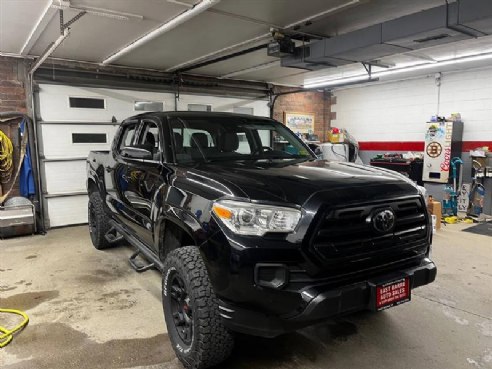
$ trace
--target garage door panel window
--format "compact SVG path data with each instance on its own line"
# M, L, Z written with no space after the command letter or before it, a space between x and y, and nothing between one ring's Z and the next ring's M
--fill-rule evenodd
M135 101L134 104L134 110L137 111L164 111L164 104L163 102L149 101Z
M69 97L69 107L71 108L86 109L104 109L106 108L105 99L101 98L83 97Z
M188 104L188 111L208 112L210 112L212 111L212 107L211 105L203 104Z
M107 134L105 133L72 133L72 143L75 144L106 144L108 141Z
M245 107L235 106L233 107L233 111L234 113L250 115L254 115L254 108L250 107Z

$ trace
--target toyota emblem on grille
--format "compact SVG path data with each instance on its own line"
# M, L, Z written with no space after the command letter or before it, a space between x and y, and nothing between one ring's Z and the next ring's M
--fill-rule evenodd
M376 212L373 216L368 218L368 222L372 223L373 228L380 233L385 233L389 232L394 229L395 223L395 216L394 212L390 209L387 209Z

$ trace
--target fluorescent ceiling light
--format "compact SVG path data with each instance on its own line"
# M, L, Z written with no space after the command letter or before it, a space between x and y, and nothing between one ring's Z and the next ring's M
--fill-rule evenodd
M349 80L360 78L365 79L363 78L368 77L368 74L366 73L361 74L360 70L357 70L357 72L351 71L345 71L340 75L335 75L315 77L309 79L305 81L305 85L317 85L323 83L330 83L330 85L332 81L345 80Z
M185 22L191 18L203 12L209 8L217 4L220 0L202 0L201 2L188 10L184 12L157 28L134 41L105 59L100 63L104 65L108 64L118 59L122 56L126 54L151 40L169 31Z
M492 53L488 53L484 54L477 54L451 59L446 59L432 63L426 63L405 67L395 68L383 71L375 72L371 74L371 77L376 78L399 74L411 72L431 69L459 64L488 60L492 60ZM316 79L308 81L304 86L306 88L328 87L348 83L367 80L368 74L363 74L344 78L334 78L322 80Z
M448 66L459 64L488 60L492 59L492 53L488 53L486 54L478 54L461 57L457 58L441 60L434 63L429 63L421 64L405 68L390 69L390 70L374 73L374 75L379 77L382 76L394 75L396 74L416 71Z
M329 87L341 84L366 81L369 79L369 76L366 74L362 75L354 76L353 77L339 78L329 80L321 81L323 82L308 83L303 86L306 88Z

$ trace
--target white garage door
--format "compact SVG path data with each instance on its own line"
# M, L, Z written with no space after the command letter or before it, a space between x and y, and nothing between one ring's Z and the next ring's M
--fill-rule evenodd
M144 112L148 109L154 110L161 108L165 111L172 111L175 107L174 94L164 93L67 86L42 84L39 90L39 110L42 119L39 123L41 140L40 147L42 160L43 192L50 227L87 223L86 159L90 150L109 150L119 123L112 123L113 116L119 122L130 116ZM249 100L197 95L181 95L178 104L178 110L202 110L246 113L261 116L269 116L268 100Z
M86 159L90 150L108 150L112 139L118 127L114 124L102 123L73 124L49 122L40 124L43 150L42 168L44 189L51 227L72 224L87 223L87 214L83 210L87 206L86 185Z

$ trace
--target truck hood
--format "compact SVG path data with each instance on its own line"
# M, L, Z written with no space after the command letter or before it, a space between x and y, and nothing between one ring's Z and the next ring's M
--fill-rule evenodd
M232 162L204 163L189 169L185 175L189 178L195 178L195 183L199 182L210 189L219 186L221 193L235 197L240 197L258 201L283 202L302 206L306 201L319 192L326 192L325 197L341 201L353 200L360 201L401 196L417 195L419 191L413 183L397 173L351 163L344 163L321 160L305 162L297 164L291 160L287 162L248 162L240 161Z

